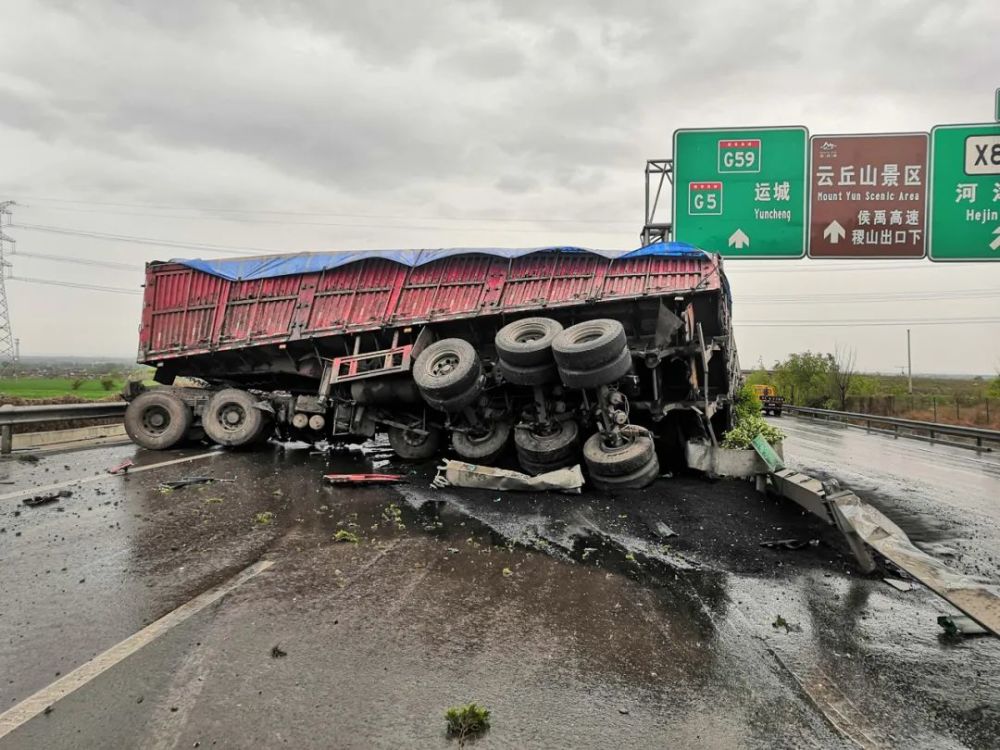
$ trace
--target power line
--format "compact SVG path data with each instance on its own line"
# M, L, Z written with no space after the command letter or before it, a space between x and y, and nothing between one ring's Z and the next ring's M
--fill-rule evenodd
M187 243L179 241L128 235L124 235L52 226L16 223L8 225L13 228L52 233L73 236L79 236L94 239L101 239L139 244L185 249L205 250L215 252L244 255L250 252L275 255L291 252L279 250L250 247L241 247L225 245L216 245L204 243Z
M592 218L582 219L547 217L519 217L473 216L450 217L444 216L424 217L389 214L348 213L337 211L307 211L282 209L202 207L155 204L90 201L30 196L22 196L27 200L55 203L62 203L123 208L137 208L157 210L190 211L206 213L224 213L257 215L264 214L276 215L398 220L409 221L437 221L454 222L473 221L503 223L522 223L617 224L633 226L634 222L625 220Z
M83 258L21 251L14 254L18 258L27 258L47 260L51 261L120 270L144 270L145 267L141 265L107 261L95 260Z
M9 276L9 280L27 283L66 287L111 293L138 295L143 294L142 290L98 285L28 277L16 276Z

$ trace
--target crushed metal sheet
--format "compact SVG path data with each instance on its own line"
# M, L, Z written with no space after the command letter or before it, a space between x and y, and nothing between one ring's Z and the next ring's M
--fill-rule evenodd
M437 488L450 486L505 491L541 491L550 490L574 494L579 494L584 481L580 465L559 469L536 476L532 476L519 472L446 459L439 468L431 486Z
M943 562L917 548L900 528L879 511L851 493L846 493L834 500L841 514L864 542L995 635L1000 636L1000 589L949 569Z
M178 480L160 482L158 486L159 490L175 490L194 485L206 484L216 482L235 482L235 479L226 479L203 476L192 476L182 478Z

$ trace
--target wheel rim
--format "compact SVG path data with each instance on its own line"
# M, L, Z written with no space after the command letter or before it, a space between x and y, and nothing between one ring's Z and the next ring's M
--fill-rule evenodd
M222 429L228 432L236 431L241 428L248 418L246 412L240 404L232 403L226 403L219 411L217 415L217 420Z
M544 338L547 332L545 329L540 326L532 326L524 329L515 336L515 341L518 343L525 344L540 340Z
M447 375L455 370L460 360L458 356L452 352L445 352L436 357L432 362L429 370L432 375L439 378Z
M141 422L144 431L150 435L159 436L166 432L170 425L171 420L169 412L161 406L157 405L152 405L143 410Z

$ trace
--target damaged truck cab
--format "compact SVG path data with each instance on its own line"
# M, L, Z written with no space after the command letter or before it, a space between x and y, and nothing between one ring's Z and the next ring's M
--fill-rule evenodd
M320 253L238 259L156 262L147 264L139 361L156 368L157 388L129 387L125 427L135 443L160 450L200 437L231 448L250 446L271 438L334 442L369 438L384 431L399 457L424 460L447 448L471 463L490 463L513 442L521 468L533 475L579 462L582 455L594 484L611 488L644 486L659 474L659 458L682 459L686 440L716 441L730 426L732 401L740 376L731 323L731 300L720 257L680 243L657 243L629 252L600 252L574 248L389 251L361 253Z

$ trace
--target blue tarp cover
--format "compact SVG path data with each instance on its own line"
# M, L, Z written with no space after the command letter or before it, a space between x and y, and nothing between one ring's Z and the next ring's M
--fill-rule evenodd
M254 280L329 270L357 261L374 258L388 259L412 267L416 267L435 260L458 255L477 254L496 256L511 259L538 252L591 253L610 259L650 256L703 257L708 253L688 244L671 242L653 244L629 251L619 250L596 250L574 247L498 248L458 248L442 249L317 252L247 258L201 260L197 259L175 259L171 261L232 281Z

